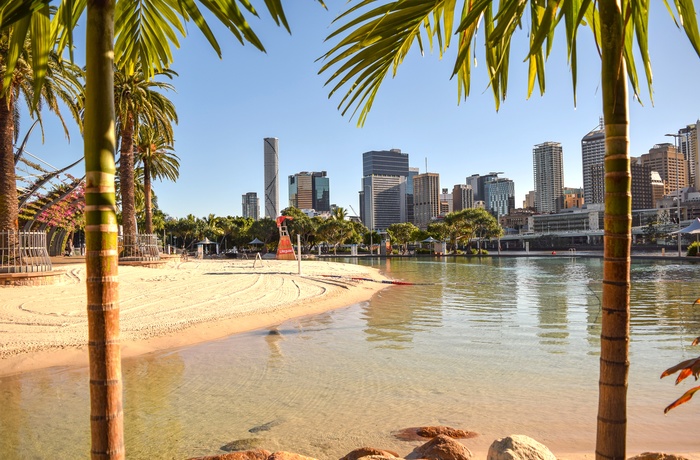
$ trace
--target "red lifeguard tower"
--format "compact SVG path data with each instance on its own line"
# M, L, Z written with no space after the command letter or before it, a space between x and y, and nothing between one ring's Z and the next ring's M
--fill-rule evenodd
M277 260L296 260L296 256L290 239L285 220L293 220L293 217L281 216L276 219L280 237L276 255Z

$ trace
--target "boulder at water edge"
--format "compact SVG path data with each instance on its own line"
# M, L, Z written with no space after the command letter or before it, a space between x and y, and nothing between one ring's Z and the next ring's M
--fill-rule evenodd
M527 436L521 435L513 435L494 441L491 445L488 452L487 460L556 460L555 456L546 446Z
M189 460L267 460L270 456L272 452L262 449L255 449L257 450L242 451L234 452L220 455L201 457L193 458Z
M294 453L283 451L278 451L270 455L267 460L316 460L315 458L302 455Z
M439 435L434 438L425 444L416 448L408 457L411 458L417 458L433 460L470 460L472 455L468 448L459 442L445 435Z
M390 457L399 457L399 454L391 451L378 449L371 447L364 447L353 450L345 456L339 460L356 460L363 457L373 456Z

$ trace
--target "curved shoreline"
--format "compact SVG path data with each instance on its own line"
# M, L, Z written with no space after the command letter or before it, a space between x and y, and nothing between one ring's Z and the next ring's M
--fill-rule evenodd
M357 265L323 261L302 261L302 276L295 261L265 260L254 267L254 260L211 260L171 261L166 268L119 266L120 326L122 358L214 340L236 333L272 326L289 319L323 312L369 300L374 293L389 286L376 269ZM0 376L63 365L87 365L87 335L85 269L84 264L63 265L67 275L65 283L51 286L19 286L3 288L0 303ZM354 277L368 278L378 282L350 279Z

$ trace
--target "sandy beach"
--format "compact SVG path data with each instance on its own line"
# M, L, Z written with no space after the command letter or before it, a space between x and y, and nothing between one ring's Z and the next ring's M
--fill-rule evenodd
M302 260L302 275L298 274L298 262L270 260L259 261L230 259L181 261L173 258L164 268L119 266L122 357L130 357L153 351L194 344L227 336L231 334L276 325L287 319L326 311L369 300L374 293L388 286L377 270L357 265L313 260ZM54 268L65 272L65 280L62 284L47 286L0 287L0 376L60 365L87 365L87 337L85 263L69 263ZM368 278L376 281L355 280L351 278Z

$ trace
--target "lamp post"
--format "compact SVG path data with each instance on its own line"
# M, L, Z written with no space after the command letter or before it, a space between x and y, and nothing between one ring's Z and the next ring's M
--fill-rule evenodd
M678 257L682 257L682 253L681 244L682 246L681 238L682 234L680 233L681 227L681 217L680 194L680 184L679 163L678 154L677 139L682 136L678 134L665 134L665 136L672 137L674 138L674 147L676 155L676 168L677 190L677 207L678 229Z

